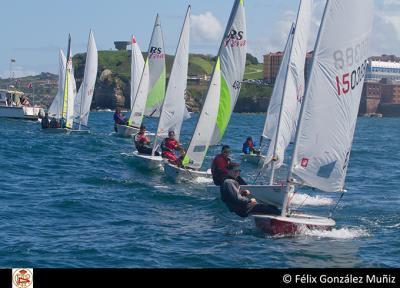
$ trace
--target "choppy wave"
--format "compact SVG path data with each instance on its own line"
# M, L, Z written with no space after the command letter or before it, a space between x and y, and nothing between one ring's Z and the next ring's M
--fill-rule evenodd
M370 236L369 232L366 229L362 228L343 228L328 230L329 231L312 230L305 227L304 227L300 230L299 234L302 235L321 238L342 239L353 239L365 237L369 237Z

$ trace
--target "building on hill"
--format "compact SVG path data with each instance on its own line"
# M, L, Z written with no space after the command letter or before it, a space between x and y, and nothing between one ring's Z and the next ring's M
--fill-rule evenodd
M116 49L120 51L122 51L127 50L127 46L131 44L130 41L115 41L114 44Z
M281 51L273 53L269 53L263 56L264 60L264 80L269 83L275 83L276 78L279 71L280 65L282 61L284 53ZM305 68L305 79L307 80L309 74L311 70L311 65L313 52L312 51L307 53L306 57Z

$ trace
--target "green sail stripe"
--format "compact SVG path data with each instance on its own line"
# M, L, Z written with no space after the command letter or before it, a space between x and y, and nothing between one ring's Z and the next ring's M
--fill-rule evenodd
M190 160L188 156L186 155L185 154L183 161L182 159L182 164L183 166L187 166L189 164Z
M61 118L66 118L68 105L68 80L69 76L68 69L66 69L66 75L64 83L64 89L63 102L63 106Z
M221 140L227 127L230 118L231 110L231 100L230 91L225 79L221 73L221 80L220 101L218 114L217 121L217 126L219 129L219 133Z
M150 109L157 105L157 104L161 104L165 96L166 82L166 72L165 68L164 68L162 73L161 73L160 77L155 84L149 93L148 96L146 104L146 109Z

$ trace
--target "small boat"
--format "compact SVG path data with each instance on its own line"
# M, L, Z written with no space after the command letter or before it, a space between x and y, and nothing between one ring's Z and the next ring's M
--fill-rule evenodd
M124 135L131 136L130 132L134 132L134 129L130 129L130 127L140 127L142 123L144 116L153 117L159 117L161 106L165 98L166 76L166 72L165 55L163 35L161 26L160 18L158 14L155 21L151 38L148 50L147 58L143 65L143 67L139 82L136 87L137 79L137 72L142 65L141 62L141 52L137 45L134 46L135 50L135 65L131 66L131 76L136 77L131 88L131 98L134 94L136 96L131 104L131 113L127 123L130 125L123 125L117 126L117 131L122 128L121 132L117 132L117 135L124 137Z
M29 120L37 121L40 117L44 116L44 112L43 108L39 107L24 106L20 102L21 97L23 97L24 93L20 91L13 89L0 89L0 118L9 118Z
M139 86L144 68L145 62L142 53L138 44L135 36L132 36L131 47L132 45L131 52L131 79L130 83L131 83L130 95L131 111L134 111L133 106L138 93ZM116 124L116 132L118 136L122 137L127 138L131 137L139 132L139 128L127 125ZM140 97L146 96L141 93Z
M186 153L182 162L183 167L179 167L175 165L166 166L164 170L168 177L175 181L184 179L189 181L193 180L193 176L199 175L201 177L211 177L210 173L206 171L201 171L206 154L210 145L215 145L220 143L226 129L238 97L240 90L245 68L247 39L245 18L244 3L242 0L236 0L232 9L231 14L226 29L225 37L222 39L206 97L203 104L201 112ZM189 170L183 174L183 170Z
M332 210L327 217L306 214L290 209L291 193L298 187L308 187L326 192L338 192L343 196L345 189L345 180L358 112L367 60L369 56L368 46L372 28L374 6L372 0L355 0L351 1L327 0L314 51L314 56L308 81L301 107L294 144L290 168L287 177L286 187L282 204L281 215L252 215L257 226L265 232L274 235L278 234L289 235L295 234L305 228L316 230L328 230L336 225L335 221L331 218ZM335 63L331 59L339 59L339 54L344 55L347 50L363 46L363 49L358 51L357 58L344 60L346 65ZM346 80L349 75L359 75L359 79L352 77L351 84ZM347 27L346 34L336 33L341 27ZM301 5L306 2L302 0Z
M186 108L185 101L185 93L187 86L187 78L189 55L190 13L191 9L189 5L186 15L177 47L174 60L171 71L167 89L161 108L158 124L153 143L152 152L152 156L144 155L139 153L137 157L146 159L137 161L147 161L149 167L156 167L163 163L163 157L154 155L158 147L158 141L167 137L170 130L174 131L176 139L178 140L180 136L181 127L184 120ZM154 164L149 163L154 161Z
M69 34L68 41L67 56L66 58L60 49L59 58L59 68L60 72L59 77L59 83L58 92L54 99L49 109L49 116L53 118L50 122L50 128L42 128L42 131L46 131L46 133L68 133L73 130L74 118L74 104L76 96L76 84L73 72L71 45L71 37ZM58 123L54 125L52 124L53 120Z
M160 156L152 155L142 154L134 150L133 154L134 160L135 158L135 163L136 163L147 170L154 170L162 168L162 163L163 165L164 159Z
M169 178L174 180L175 182L188 181L195 180L199 178L212 178L211 168L206 171L202 171L189 169L177 166L167 162L165 162L164 167L164 171Z

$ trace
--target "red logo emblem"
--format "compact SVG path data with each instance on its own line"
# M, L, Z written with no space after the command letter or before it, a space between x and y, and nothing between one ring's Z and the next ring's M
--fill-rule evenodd
M305 168L306 167L307 167L309 160L308 158L302 158L301 162L301 166Z
M22 268L24 269L13 269L12 282L13 280L13 287L23 288L32 287L33 281L33 273L32 269Z

